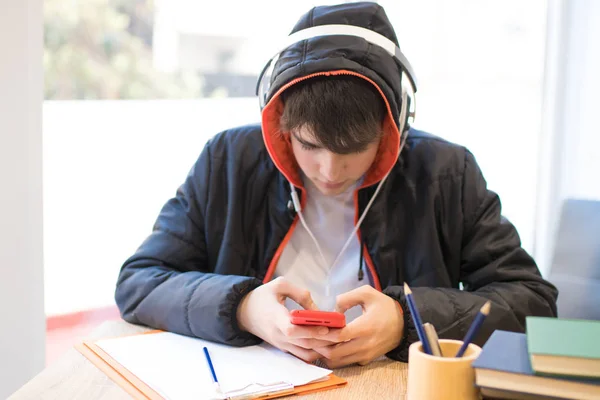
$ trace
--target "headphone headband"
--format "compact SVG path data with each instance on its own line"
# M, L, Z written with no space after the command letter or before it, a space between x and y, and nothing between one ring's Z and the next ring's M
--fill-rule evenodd
M280 53L287 48L297 42L322 36L331 36L338 35L359 37L386 50L392 57L396 58L406 73L412 86L413 92L417 92L417 80L413 68L398 46L392 41L386 37L372 30L365 28L352 25L338 24L331 24L329 25L320 25L300 30L286 37L283 43L279 46L279 50L276 54Z
M414 119L415 113L415 94L417 90L417 81L412 66L396 44L386 37L376 32L369 29L352 25L338 24L330 24L328 25L320 25L300 30L284 38L278 47L278 51L267 63L259 76L256 88L256 93L259 98L261 110L266 104L266 99L271 83L271 75L280 54L289 47L294 44L305 40L323 36L333 36L337 35L359 37L385 50L396 60L400 67L400 73L408 78L412 94L408 94L403 84L402 97L403 101L400 119L401 128L401 132L403 132L407 122L408 118Z

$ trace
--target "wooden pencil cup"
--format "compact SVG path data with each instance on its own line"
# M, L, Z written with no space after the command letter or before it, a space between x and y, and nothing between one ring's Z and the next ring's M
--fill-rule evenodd
M481 351L480 347L471 343L467 348L463 357L459 358L454 357L463 341L442 339L438 341L444 357L437 357L424 353L420 342L413 343L409 349L408 377L407 400L476 400L480 399L479 389L475 387L475 375L471 364L479 355Z

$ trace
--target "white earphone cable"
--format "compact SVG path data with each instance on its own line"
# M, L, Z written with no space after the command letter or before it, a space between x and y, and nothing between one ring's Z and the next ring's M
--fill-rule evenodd
M295 209L299 217L302 224L316 246L319 253L321 257L325 267L327 267L327 261L318 242L316 238L312 232L309 228L304 218L301 208L301 204L296 191L293 185L289 183L290 185L292 200Z

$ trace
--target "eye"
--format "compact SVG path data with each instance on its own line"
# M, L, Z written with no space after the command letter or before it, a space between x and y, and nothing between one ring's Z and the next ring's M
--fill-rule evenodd
M305 150L309 151L318 149L318 147L317 146L309 145L302 143L301 142L301 147L304 151Z

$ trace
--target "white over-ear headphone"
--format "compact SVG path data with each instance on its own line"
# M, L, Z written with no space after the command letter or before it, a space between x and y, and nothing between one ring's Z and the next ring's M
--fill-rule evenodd
M261 109L266 106L270 88L272 83L272 73L281 53L291 45L304 40L322 36L342 35L359 37L386 50L397 62L401 75L402 87L398 126L401 137L400 152L405 143L409 118L414 119L416 104L415 100L416 86L416 79L412 67L406 58L394 42L376 32L365 28L349 25L321 25L298 31L287 37L284 43L279 47L279 51L268 61L259 77L256 90ZM349 237L333 262L329 267L330 270L334 268L350 244L388 176L389 172L379 183L374 193ZM325 265L327 265L327 261L317 240L306 223L302 211L301 202L293 184L289 182L291 195L294 208L298 215L303 226L312 239ZM329 296L329 282L328 280L326 292Z
M337 24L330 25L321 25L308 28L298 31L286 37L284 42L278 48L278 52L267 62L260 75L257 84L256 91L261 109L265 107L267 102L267 98L272 81L272 76L273 70L281 53L290 46L298 42L316 37L341 35L359 37L367 41L384 49L392 56L399 66L400 72L406 79L401 79L402 85L402 99L401 114L399 119L401 136L403 135L408 123L408 119L414 119L416 110L416 78L412 67L407 59L395 43L381 34L366 28L351 25Z

